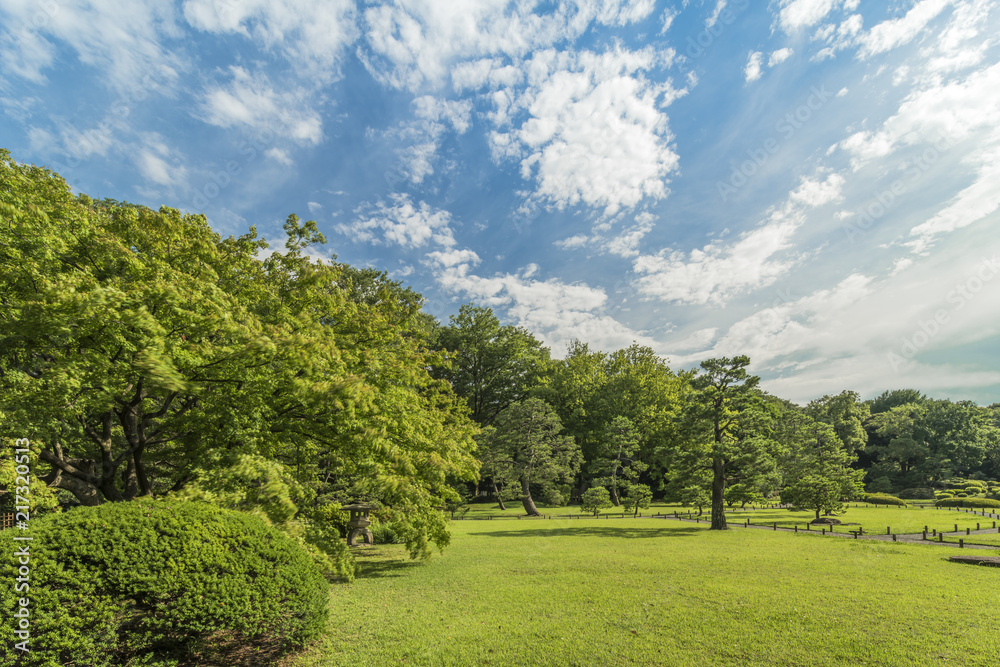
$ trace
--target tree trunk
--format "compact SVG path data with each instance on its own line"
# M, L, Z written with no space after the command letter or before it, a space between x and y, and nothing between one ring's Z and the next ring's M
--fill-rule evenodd
M724 508L725 474L725 467L723 458L716 456L713 460L712 506L711 527L712 530L727 530L728 526L726 520Z
M493 480L492 484L494 496L496 497L500 510L507 510L501 497L497 486L495 480Z
M820 519L820 508L817 508L815 514L816 515L815 517L817 521Z
M610 498L614 506L619 507L621 504L618 494L618 491L616 485L612 483L612 487L610 490Z
M521 500L526 514L530 516L540 516L540 513L534 505L530 492L529 481L526 475L522 479L522 493Z

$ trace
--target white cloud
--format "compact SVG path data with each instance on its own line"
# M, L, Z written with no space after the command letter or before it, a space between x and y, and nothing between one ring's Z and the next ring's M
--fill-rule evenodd
M273 146L265 151L264 155L274 160L283 166L287 167L291 167L294 163L288 151Z
M264 72L251 73L242 67L235 66L230 68L231 79L228 85L213 85L205 91L201 105L201 112L206 122L225 128L237 126L269 131L303 145L317 145L323 138L322 121L318 113L309 107L310 93L304 88L296 88L277 92Z
M901 146L927 144L949 145L967 138L971 135L1000 125L1000 63L970 74L963 80L944 83L936 82L927 88L915 90L905 97L895 114L886 120L878 131L860 131L841 142L840 146L852 154L854 168L859 169L873 159L887 156Z
M874 26L868 33L861 37L861 48L859 52L860 57L865 58L887 51L907 43L917 36L924 29L926 25L952 3L952 0L921 0L901 18L888 20Z
M590 237L586 235L575 235L555 242L556 245L565 249L570 249L584 246L588 244L590 240Z
M659 34L665 34L671 27L675 18L680 14L678 10L668 7L662 14L660 18L661 26Z
M783 31L790 33L812 26L825 18L836 6L836 0L782 0L778 21Z
M454 267L460 265L467 265L471 266L478 265L481 261L477 253L468 249L448 249L450 250L435 251L427 254L427 257L436 264L443 267Z
M706 28L712 28L717 22L721 13L727 5L727 0L717 0L716 5L711 15L706 19L705 24Z
M790 196L791 200L810 207L818 207L828 203L842 200L841 192L846 180L839 174L831 174L823 181L802 178L800 185Z
M640 294L649 299L657 299L685 304L722 304L738 294L770 285L801 259L797 256L775 257L780 253L791 248L791 237L804 220L787 205L782 210L773 212L769 220L761 227L744 233L734 243L727 245L713 243L687 253L665 249L654 255L643 255L634 260L634 270L641 275L636 282Z
M745 80L749 83L761 79L762 71L763 53L756 51L751 51L748 56L747 63L744 70Z
M969 155L968 162L979 164L979 169L975 182L957 194L948 205L930 219L910 229L910 236L915 238L905 244L916 253L926 252L938 236L966 227L983 219L1000 208L1000 148L995 143L987 149Z
M169 3L133 3L116 0L68 0L40 3L5 0L0 3L3 31L0 41L0 58L4 63L4 70L35 82L44 80L44 71L56 65L57 47L52 40L63 42L74 52L81 63L97 69L107 77L106 83L112 88L122 92L145 80L171 83L177 79L178 71L187 68L186 59L164 48L160 41L179 34L174 7Z
M355 24L355 3L351 0L325 0L319 3L307 0L187 0L183 7L184 15L189 24L197 29L218 34L240 34L255 41L265 49L279 48L290 64L302 75L329 80L338 75L337 67L346 46L353 42L357 35Z
M647 213L643 213L636 217L636 224L626 229L622 233L608 241L604 246L607 252L626 258L639 256L639 245L642 240L654 227L655 216Z
M417 185L435 172L434 166L437 161L437 151L449 125L457 134L462 134L470 128L472 103L466 100L459 101L442 99L426 95L414 99L411 104L415 118L398 124L383 133L384 137L394 146L400 161L399 166L400 175Z
M786 47L777 50L771 53L768 60L768 66L772 67L785 61L794 53L793 48Z
M396 244L406 248L420 247L433 243L450 248L456 244L451 227L451 215L448 211L432 209L425 201L415 206L408 196L396 194L391 196L391 203L379 201L372 212L350 223L339 223L335 228L338 232L347 236L356 242L370 242L374 244Z
M443 289L500 311L516 324L530 330L555 351L562 349L573 339L585 340L596 349L609 350L620 349L634 342L655 347L658 343L646 334L634 330L601 312L608 298L603 290L582 284L567 284L557 279L538 280L531 277L539 270L532 264L520 272L483 277L471 272L472 266L479 261L473 252L471 261L462 261L462 251L454 252L432 252L427 255L434 267L437 281Z
M144 179L160 186L171 187L183 183L187 177L187 169L181 162L179 158L159 135L151 133L143 136L143 145L132 149L138 148L138 152L133 159Z
M500 56L520 60L533 50L578 38L594 23L620 26L646 19L655 8L653 0L581 0L557 4L552 12L535 14L536 3L527 1L485 0L481 2L456 4L415 0L396 0L391 3L368 7L363 12L363 31L366 39L361 55L372 74L380 81L394 87L416 90L425 85L439 87L447 81L452 67L462 62Z
M679 158L670 145L669 121L660 108L687 91L675 91L669 82L654 85L641 74L659 63L663 55L649 48L634 53L617 48L602 54L540 51L526 65L529 87L522 93L514 94L515 105L527 112L529 118L510 132L495 131L490 138L495 158L520 157L522 177L536 180L536 197L561 209L579 204L604 208L605 215L614 215L621 207L632 208L647 196L659 200L667 195L667 176L677 169Z

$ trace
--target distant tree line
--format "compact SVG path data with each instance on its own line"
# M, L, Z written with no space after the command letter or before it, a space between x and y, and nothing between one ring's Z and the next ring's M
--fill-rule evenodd
M744 356L706 360L696 369L675 371L650 348L638 345L608 353L591 350L587 342L573 341L563 359L552 359L547 349L525 329L501 323L490 309L467 303L448 324L433 327L431 345L446 355L450 364L432 370L466 400L482 431L478 437L481 477L470 494L504 503L519 500L528 514L539 514L535 501L556 504L581 501L588 510L608 504L633 510L652 495L712 512L712 528L726 528L725 507L769 499L828 514L865 491L930 494L948 478L995 479L1000 475L1000 403L985 407L966 401L933 400L913 389L891 390L868 402L849 389L800 406L760 390L758 378L747 373L750 360Z

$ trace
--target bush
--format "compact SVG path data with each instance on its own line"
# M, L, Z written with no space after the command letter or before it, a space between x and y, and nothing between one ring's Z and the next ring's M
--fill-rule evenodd
M970 486L965 487L965 492L970 495L977 495L985 491L985 487L975 486Z
M935 504L939 507L952 507L975 508L985 509L986 508L1000 508L1000 500L989 499L985 498L953 498L938 500Z
M882 493L869 493L864 495L864 501L868 503L879 505L907 506L907 503L903 500L897 497Z
M935 495L934 489L921 487L919 488L910 488L899 491L896 495L897 497L902 499L925 500L934 499Z
M31 652L5 651L0 658L0 666L86 664L101 667L119 664L168 665L220 664L233 665L272 663L293 647L299 647L325 629L329 584L308 554L296 543L255 516L193 502L138 500L76 509L35 519L31 523L30 564ZM13 542L14 531L0 533L0 549L10 555L24 542ZM6 610L15 609L15 587L0 587L0 604ZM0 579L14 581L15 558L0 560ZM6 648L14 646L13 623L0 624L0 640Z
M394 529L389 524L379 523L369 526L373 536L373 544L399 544L403 542L399 537Z
M960 498L967 498L968 494L964 492L958 492L954 494L955 497Z

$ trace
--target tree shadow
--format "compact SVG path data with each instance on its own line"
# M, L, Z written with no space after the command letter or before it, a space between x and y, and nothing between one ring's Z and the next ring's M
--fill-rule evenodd
M405 576L408 570L421 565L421 560L414 561L405 556L405 559L391 560L371 560L367 561L357 558L359 569L355 579L397 577Z
M585 526L540 528L520 530L490 531L478 531L468 533L472 535L494 537L589 537L619 539L645 539L661 537L683 537L698 533L703 533L708 530L707 526L698 527L677 525L672 527L656 528L639 528L607 526Z

